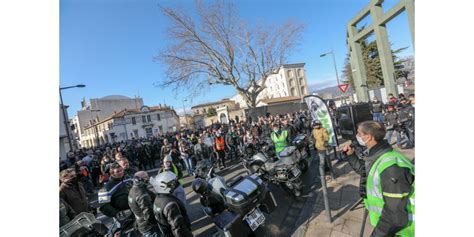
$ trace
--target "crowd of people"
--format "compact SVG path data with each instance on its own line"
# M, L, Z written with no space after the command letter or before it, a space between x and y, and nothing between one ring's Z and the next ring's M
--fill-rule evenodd
M397 99L393 94L388 94L388 102L385 104L380 101L375 96L370 103L374 121L384 122L387 131L385 139L391 144L393 134L396 134L396 144L398 148L407 149L412 149L415 145L415 125L414 121L415 111L415 94L410 94L407 99L404 94L399 94ZM406 138L406 146L402 147L402 140Z
M183 187L184 174L193 176L197 162L205 161L222 170L227 168L229 162L239 159L246 145L255 144L263 139L271 139L277 152L288 146L295 136L302 133L309 135L314 141L314 146L321 161L327 160L328 134L319 121L313 121L307 110L289 114L260 116L255 120L249 119L237 122L232 120L227 124L215 124L210 127L192 130L188 129L173 133L169 133L150 138L137 139L102 145L91 149L84 148L68 153L66 160L60 160L60 226L66 224L81 212L96 212L95 208L90 206L90 200L98 194L100 207L98 209L106 216L122 220L132 212L137 220L138 230L145 236L172 236L192 236L189 219L186 213L186 199ZM414 95L410 95L408 99L403 96L396 98L390 95L389 103L384 104L374 97L370 104L374 120L385 123L386 131L386 139L390 143L392 133L397 133L397 145L401 146L402 133L407 139L407 144L404 148L414 148ZM150 178L146 171L158 168L158 176Z

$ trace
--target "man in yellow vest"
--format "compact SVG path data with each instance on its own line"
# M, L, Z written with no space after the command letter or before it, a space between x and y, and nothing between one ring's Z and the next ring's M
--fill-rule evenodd
M271 138L275 146L275 150L278 157L279 152L280 152L286 147L287 147L290 141L289 140L289 135L287 130L283 130L281 129L279 124L278 123L274 123L273 126L273 131L271 134Z
M401 154L393 150L391 146L384 140L386 129L382 123L374 121L365 121L358 125L357 136L357 140L359 144L368 148L368 155L362 161L354 154L354 150L350 145L346 145L342 150L348 155L347 159L352 168L361 175L360 184L361 193L370 218L371 225L375 227L371 236L414 236L415 207L414 200L415 200L414 165L406 158Z

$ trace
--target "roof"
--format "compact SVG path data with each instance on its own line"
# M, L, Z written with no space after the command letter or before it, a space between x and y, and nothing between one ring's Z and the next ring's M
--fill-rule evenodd
M299 100L301 100L301 98L296 96L289 96L285 97L281 97L269 99L261 100L260 102L267 104L271 104L287 102Z
M201 104L196 105L191 107L191 109L194 109L195 108L208 106L220 104L225 103L232 102L236 103L234 101L227 98L221 100L220 101L212 102Z
M284 69L285 68L294 67L304 67L305 65L305 63L296 63L292 64L283 64Z
M117 118L121 118L125 116L126 115L138 113L142 113L141 109L124 109L110 116L103 119L96 124L100 124L111 119ZM170 108L171 107L165 106L167 107L156 106L153 106L149 107L149 112L153 112L161 110L162 111L175 111ZM83 129L87 129L91 127L93 126L87 126Z
M113 100L128 99L132 99L126 96L120 95L108 95L110 96L106 96L99 99L106 100Z

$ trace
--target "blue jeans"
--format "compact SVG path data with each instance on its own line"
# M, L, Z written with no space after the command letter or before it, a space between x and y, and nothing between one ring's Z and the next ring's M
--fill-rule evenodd
M187 171L188 171L188 175L189 174L193 173L194 168L193 166L192 157L190 156L186 157L188 158L184 158L185 163Z
M400 146L401 144L401 135L399 131L393 130L388 130L386 136L386 138L385 138L390 145L392 140L392 138L391 140L393 132L396 132L397 134L397 145Z
M375 121L382 122L384 121L384 117L382 113L373 113L373 120Z

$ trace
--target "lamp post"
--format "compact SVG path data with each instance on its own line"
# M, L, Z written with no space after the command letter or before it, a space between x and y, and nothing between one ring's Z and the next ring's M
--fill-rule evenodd
M67 120L66 113L64 107L63 98L62 100L62 95L61 91L66 89L75 88L82 88L86 86L82 84L79 84L79 85L64 87L60 87L59 90L60 96L61 108L63 115L64 123L68 140L69 144L69 151L73 150L72 141L69 130L69 124Z
M186 127L189 128L189 124L187 119L185 106L185 102L187 102L187 100L186 98L183 102L183 107L186 124Z
M335 58L333 50L331 50L331 51L320 55L320 57L323 57L329 54L333 55L332 56L334 67L336 75L337 83L339 85L340 85L339 81L337 68L336 65Z

